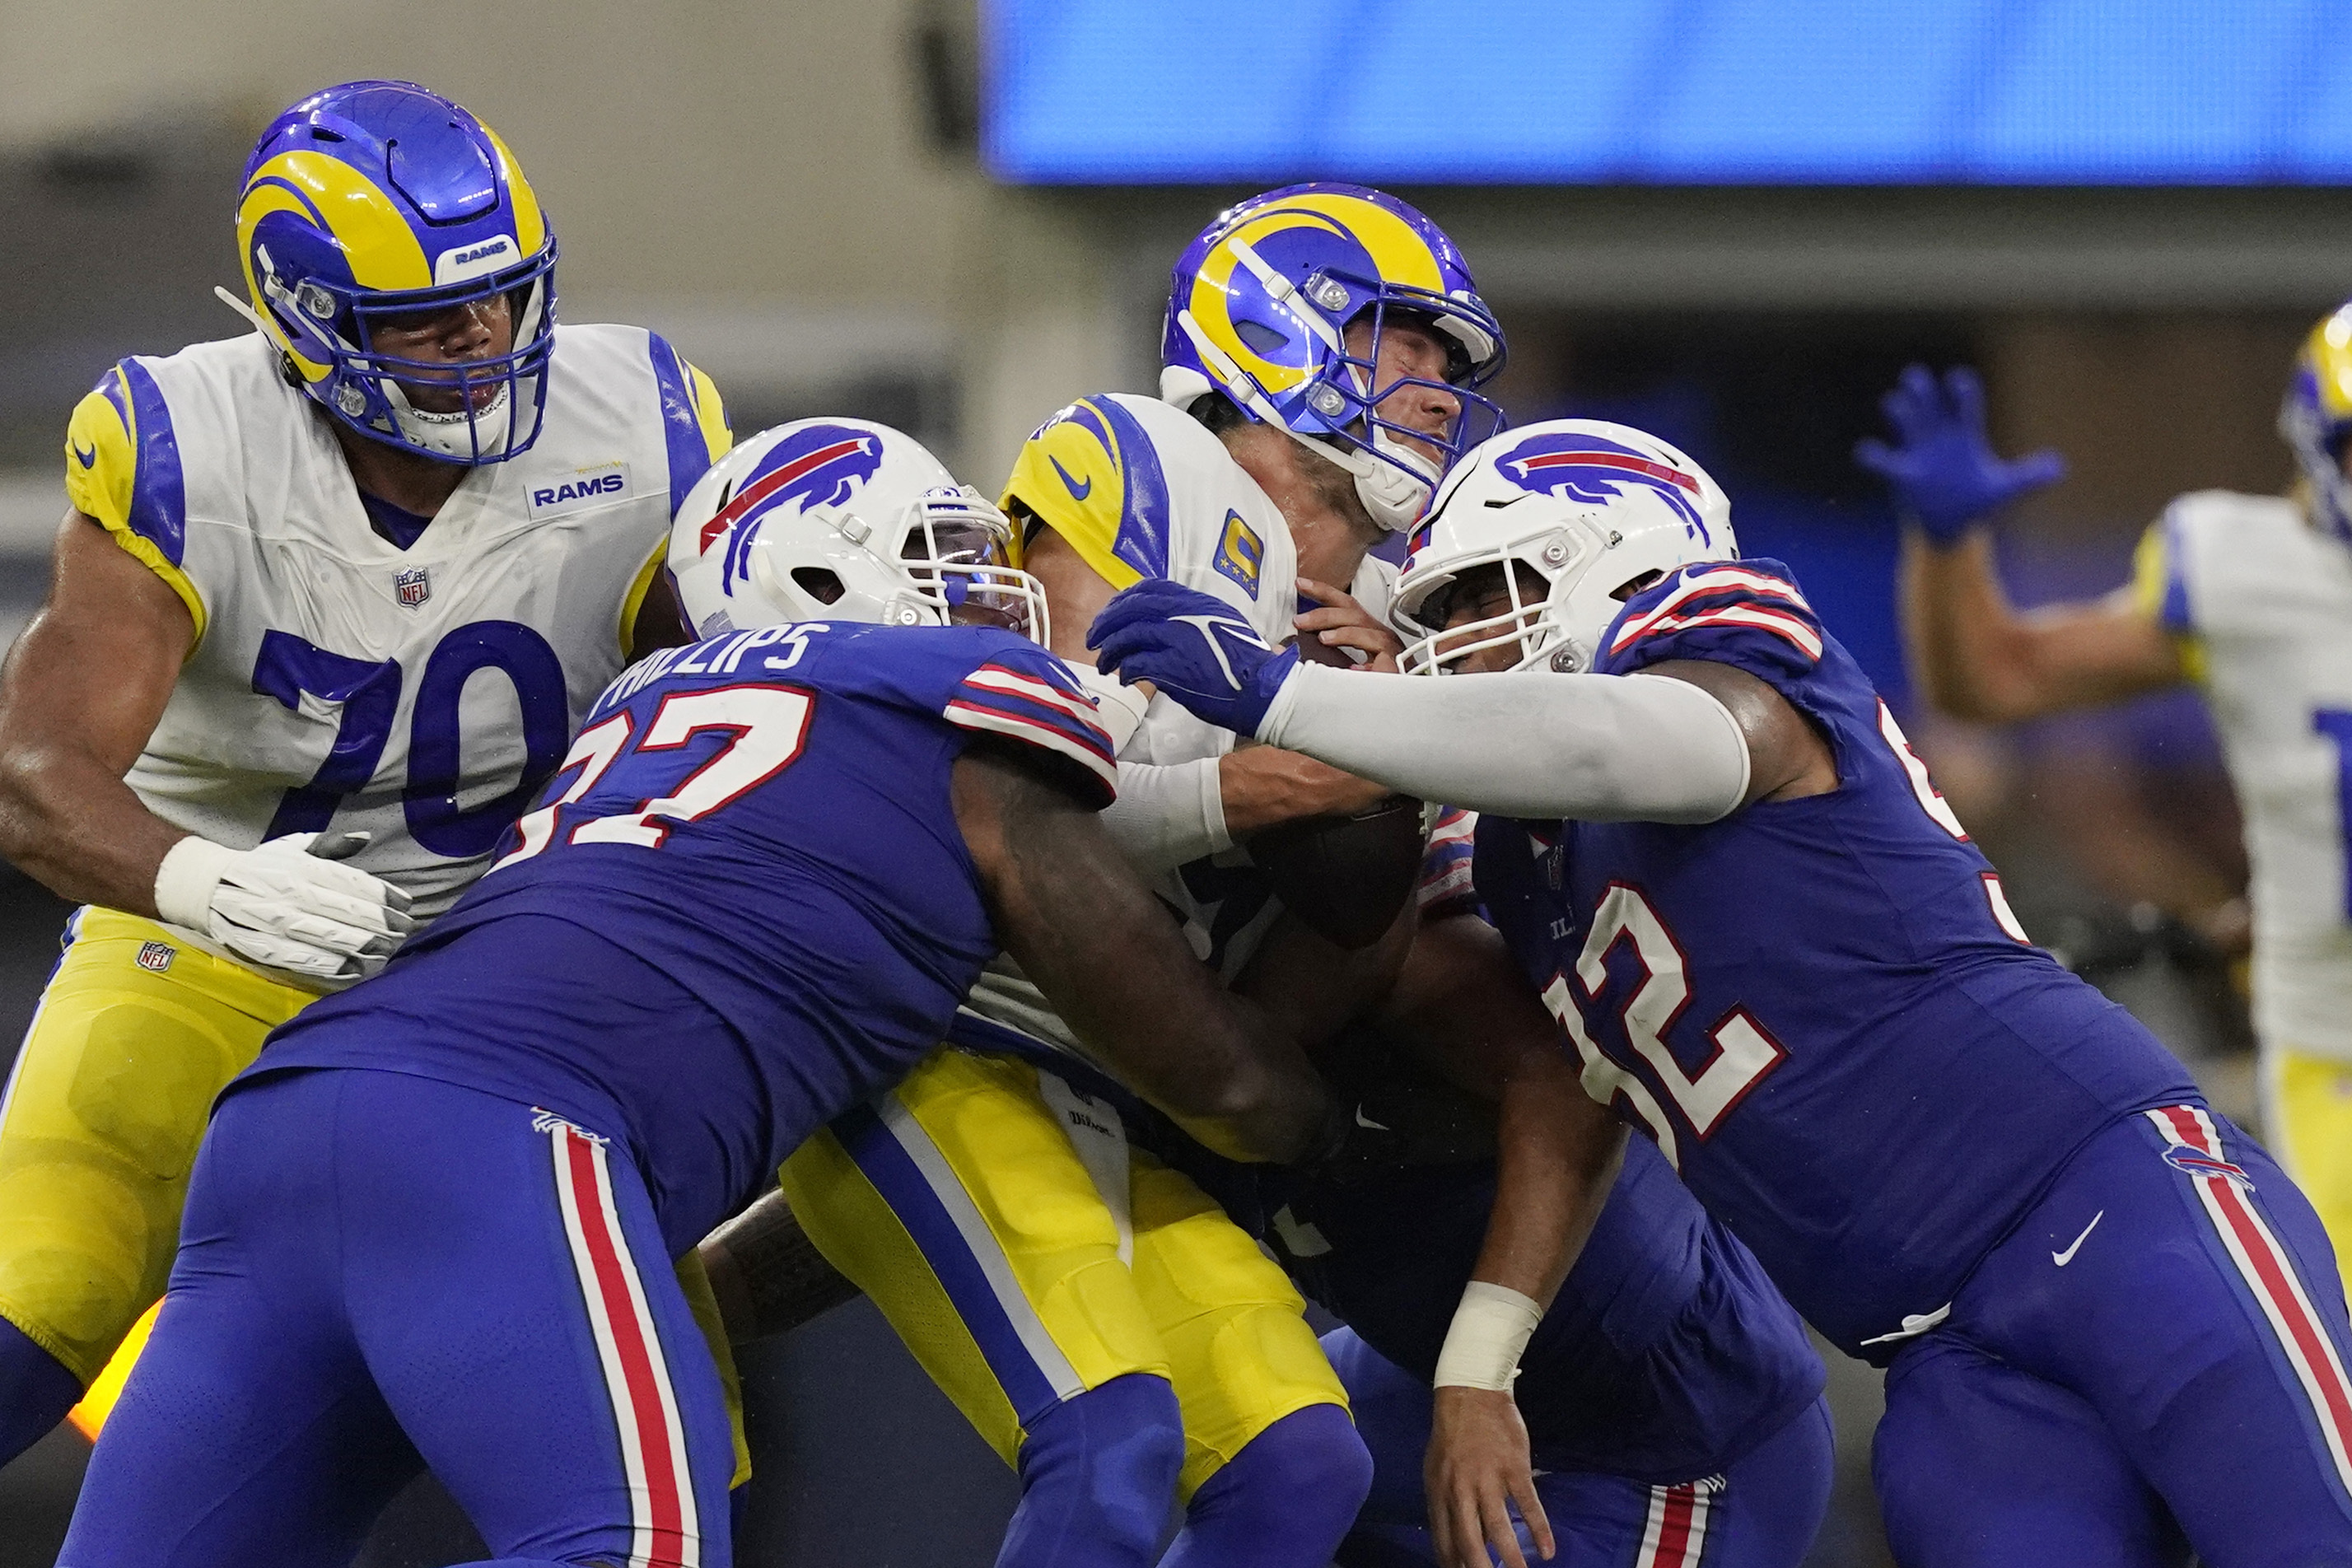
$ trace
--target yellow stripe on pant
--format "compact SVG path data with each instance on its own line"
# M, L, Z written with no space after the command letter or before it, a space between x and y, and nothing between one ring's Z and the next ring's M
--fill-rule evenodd
M1107 1198L1046 1096L1065 1091L1025 1061L942 1047L892 1090L811 1138L783 1166L781 1184L804 1231L832 1263L877 1302L919 1362L1008 1465L1016 1462L1025 1426L1063 1399L1130 1373L1155 1373L1171 1381L1183 1415L1187 1452L1179 1487L1185 1499L1266 1427L1299 1408L1347 1402L1287 1279L1194 1183L1139 1152L1129 1155L1124 1215Z
M78 910L0 1100L0 1314L61 1363L91 1391L74 1414L75 1424L94 1438L145 1335L127 1337L164 1291L175 1247L189 1173L218 1092L257 1057L268 1033L313 1000L315 994L179 941L156 922L109 909ZM738 1484L749 1473L735 1370L698 1257L691 1252L677 1265L682 1284L718 1357L737 1435Z

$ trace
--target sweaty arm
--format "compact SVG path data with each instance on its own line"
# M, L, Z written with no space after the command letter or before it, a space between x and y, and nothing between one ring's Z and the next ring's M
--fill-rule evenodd
M1689 681L1647 673L1626 676L1566 675L1532 671L1425 678L1350 671L1302 664L1288 678L1259 730L1268 744L1291 749L1415 797L1511 817L1706 823L1724 816L1748 797L1751 769L1741 721L1716 695Z
M1431 1444L1424 1467L1433 1539L1442 1563L1483 1564L1489 1543L1508 1562L1518 1556L1506 1501L1515 1502L1546 1556L1551 1548L1549 1525L1535 1492L1528 1436L1511 1392L1520 1353L1597 1222L1622 1160L1625 1129L1609 1110L1584 1093L1550 1017L1516 967L1494 928L1465 914L1424 927L1386 1006L1386 1023L1461 1086L1498 1102L1496 1191L1480 1252L1437 1363Z
M2178 683L2189 677L2181 648L2130 587L2102 599L2019 612L2010 604L1994 569L1990 539L1979 531L1943 547L1915 532L1904 542L1901 596L1908 650L1917 683L1937 707L1958 718L1983 722L2013 721L2068 709L2104 704Z
M152 916L158 866L184 832L152 814L124 781L168 702L194 635L193 616L173 588L110 539L97 521L75 510L67 515L55 542L53 584L48 599L0 668L0 854L64 898Z
M257 963L324 984L353 980L380 968L410 926L407 894L357 868L336 863L365 843L363 834L295 835L242 851L192 836L152 813L124 781L168 704L195 633L192 614L174 590L107 536L96 520L73 510L58 532L51 595L0 669L0 853L60 895L195 929Z
M1022 754L976 741L954 765L952 794L958 822L981 879L999 941L1080 1040L1205 1146L1237 1161L1294 1161L1318 1152L1330 1108L1325 1089L1297 1046L1262 1014L1221 992L1089 808Z

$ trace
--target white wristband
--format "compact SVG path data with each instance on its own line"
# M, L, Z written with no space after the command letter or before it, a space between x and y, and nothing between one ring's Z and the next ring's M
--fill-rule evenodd
M202 932L210 931L211 904L225 870L239 852L196 836L189 836L173 844L159 865L152 897L160 919L164 922Z
M1145 717L1150 699L1146 694L1092 667L1074 664L1070 667L1081 684L1097 701L1097 721L1111 737L1115 754L1123 748Z
M1466 1286L1435 1366L1433 1387L1458 1386L1508 1392L1517 1375L1520 1355L1544 1313L1533 1300L1515 1290L1475 1279Z

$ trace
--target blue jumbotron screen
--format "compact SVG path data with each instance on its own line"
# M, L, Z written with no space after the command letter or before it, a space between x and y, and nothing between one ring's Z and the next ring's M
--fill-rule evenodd
M986 0L984 157L998 178L1038 184L1184 183L1316 176L1430 183L2240 184L2352 182L2352 9L2338 0Z

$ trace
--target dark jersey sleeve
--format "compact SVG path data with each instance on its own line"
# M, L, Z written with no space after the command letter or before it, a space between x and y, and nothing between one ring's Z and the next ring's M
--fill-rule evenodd
M1822 627L1786 565L1767 560L1705 563L1685 568L1632 599L1606 633L1597 668L1601 673L1628 674L1670 659L1698 659L1724 663L1747 670L1783 691L1810 680L1822 662L1826 641Z
M939 712L950 722L973 731L1001 737L1058 759L1057 772L1078 782L1082 793L1097 808L1108 805L1116 796L1118 771L1113 740L1097 718L1097 702L1061 660L1044 648L1007 635L1001 641L992 638L985 658L957 682Z

